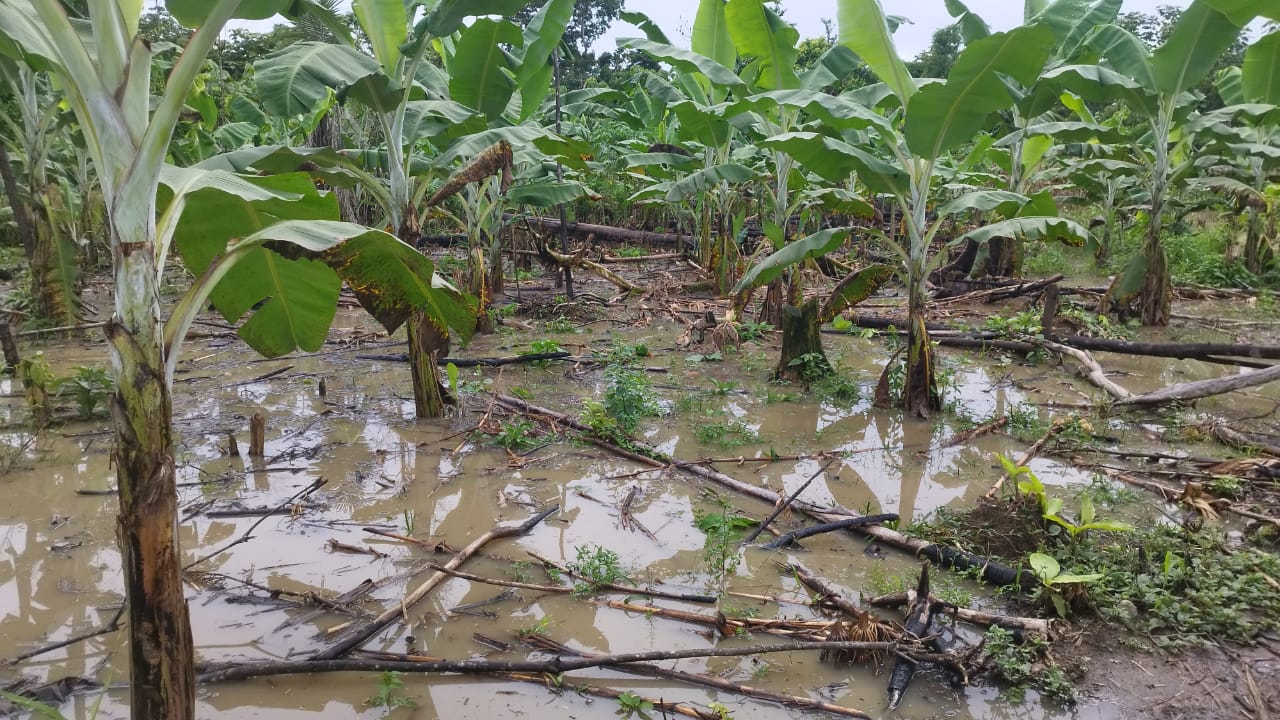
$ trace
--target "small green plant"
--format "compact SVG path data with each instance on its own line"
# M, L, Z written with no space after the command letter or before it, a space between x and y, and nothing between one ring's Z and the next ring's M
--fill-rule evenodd
M1051 603L1058 615L1065 618L1069 613L1072 600L1082 594L1083 586L1096 582L1104 577L1105 573L1073 574L1064 574L1059 561L1052 556L1041 553L1031 553L1028 557L1028 564L1042 584L1033 595L1033 599L1043 602L1047 601Z
M493 443L510 451L517 451L528 450L538 446L540 440L534 435L537 425L532 421L521 418L516 418L503 423L498 434L494 436Z
M1024 403L1019 403L1009 407L1006 411L1009 431L1014 437L1024 441L1031 441L1042 436L1049 426L1047 422L1043 421L1035 407Z
M97 413L97 406L106 409L106 400L115 390L115 383L106 369L95 366L78 365L74 373L55 381L59 396L68 393L76 403L76 412L79 419L87 420Z
M733 717L728 707L718 702L714 702L709 705L710 711L715 714L717 720L733 720Z
M412 536L415 528L416 520L416 513L413 509L407 508L402 509L402 517L405 534L408 536Z
M529 351L520 351L518 355L536 355L558 353L564 352L564 348L556 341L545 338L531 341ZM549 366L551 361L546 359L533 361L530 365L540 368L545 368Z
M616 552L597 545L585 545L576 547L576 560L567 564L568 568L583 581L576 584L573 591L574 595L580 597L590 595L605 585L633 584L621 563L620 557Z
M982 329L1004 338L1013 339L1028 335L1037 336L1041 334L1041 317L1033 311L1025 311L1011 317L997 316L988 317Z
M545 323L545 328L548 332L565 334L577 332L577 328L572 320L563 316L559 316L550 320Z
M1043 638L1032 637L1026 642L1020 642L1011 631L993 625L986 633L983 646L992 672L1006 684L1002 692L1006 699L1017 705L1025 702L1025 693L1028 688L1034 688L1045 696L1069 704L1076 700L1076 690L1061 669L1041 659L1047 649L1047 643Z
M846 408L853 406L861 400L862 394L859 384L837 370L818 380L811 385L811 390L820 398L834 405Z
M643 371L634 367L635 358L648 356L648 349L643 345L616 347L609 355L609 361L604 373L607 383L603 404L619 430L628 437L635 432L642 418L661 415L661 410L649 379Z
M806 353L790 360L788 366L798 368L801 380L806 384L811 384L833 373L834 369L823 353Z
M517 630L517 635L523 636L526 635L545 635L547 630L555 623L550 615L545 615L535 623L531 625L523 627Z
M378 686L378 693L366 699L365 704L372 707L381 707L391 709L403 707L416 707L416 702L410 698L400 693L403 684L400 672L384 672L379 675Z
M644 257L651 254L647 248L634 246L624 246L617 249L614 254L618 257L629 258Z
M744 321L736 324L739 339L743 342L759 342L766 339L770 333L774 330L774 326L769 323L760 323L748 321Z
M722 352L714 352L695 354L689 354L685 356L686 362L693 363L701 363L720 362L724 360Z
M1241 478L1232 476L1216 476L1206 484L1206 489L1213 495L1220 498L1235 499L1240 499L1246 494L1248 487L1248 482Z
M738 387L737 381L720 381L714 378L708 379L712 384L713 388L707 392L714 396L723 396L727 395Z
M730 448L760 442L760 437L754 430L740 420L732 420L727 422L705 423L695 426L694 431L696 436L701 443L709 445L714 444L722 448Z
M1031 469L1025 466L1017 466L1005 456L997 455L999 460L1009 478L1015 480L1018 493L1035 500L1041 512L1043 519L1049 521L1068 533L1073 542L1089 530L1120 532L1130 531L1134 528L1127 523L1097 518L1095 505L1090 494L1082 493L1080 497L1080 522L1074 522L1061 514L1064 504L1062 498L1049 498L1046 488Z
M625 720L635 716L645 720L651 720L654 707L652 703L640 696L630 692L623 692L618 698L619 709L614 713Z
M694 525L705 534L704 559L712 577L720 582L736 571L741 561L737 546L743 535L743 531L758 524L758 520L748 517L729 513L731 506L723 498L713 497L719 508L720 512L708 512L701 510L694 510Z

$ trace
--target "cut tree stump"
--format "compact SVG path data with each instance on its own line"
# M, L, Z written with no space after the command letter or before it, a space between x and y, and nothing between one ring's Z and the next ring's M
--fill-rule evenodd
M814 366L809 362L795 362L807 355L817 355L822 357L822 363L826 362L821 340L818 303L816 299L810 299L799 307L788 305L784 306L781 313L782 347L779 363L774 374L775 379L806 382L813 378L805 372Z

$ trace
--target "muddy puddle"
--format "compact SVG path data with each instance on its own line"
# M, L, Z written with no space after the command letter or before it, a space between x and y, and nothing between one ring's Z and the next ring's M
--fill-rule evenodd
M631 581L687 593L724 593L717 606L606 593L588 599L449 579L407 613L413 628L396 623L364 647L453 658L524 658L514 634L530 627L577 648L600 653L773 642L767 634L716 641L710 628L607 604L609 600L730 616L817 620L805 590L777 564L795 563L832 582L854 600L898 588L918 567L907 555L844 534L819 535L790 550L746 549L726 574L718 571L694 518L710 511L765 517L771 508L672 470L652 471L583 443L546 436L536 449L515 456L467 432L493 408L488 391L525 392L537 403L573 416L604 387L600 371L559 365L462 372L463 411L442 422L415 422L405 364L355 359L356 351L336 345L317 355L260 361L231 338L189 342L175 392L183 554L189 562L253 535L196 567L187 590L200 660L300 659L326 645L334 629L354 618L301 606L308 593L327 598L391 578L357 606L371 615L393 606L449 555L431 550L433 542L461 547L497 524L519 522L554 504L561 510L526 535L492 544L464 569L481 576L541 584L552 582L530 552L564 565L591 547L614 550ZM969 506L997 480L995 454L1019 455L1027 444L997 433L957 447L943 447L959 428L952 419L920 424L871 407L872 388L888 353L882 340L827 335L823 340L833 361L861 386L861 400L829 403L767 381L778 350L752 343L716 362L670 346L680 328L657 325L644 329L546 335L575 352L643 342L651 352L642 364L666 369L648 374L668 415L642 423L642 440L680 459L799 456L795 461L720 463L717 468L743 481L789 494L823 466L816 453L843 453L801 496L813 503L900 514L903 526L944 506ZM121 601L109 435L102 420L71 423L43 434L0 482L0 658L98 627L113 616ZM380 689L373 673L282 677L201 688L198 712L204 718L599 718L617 718L618 702L514 680L406 676L399 691L417 706L390 710L366 703ZM1087 701L1074 711L1040 704L1032 692L1025 704L1010 705L989 687L950 688L939 673L918 677L898 711L885 711L886 672L821 662L815 652L682 660L673 667L863 710L875 718L1119 718L1110 704ZM953 404L978 419L1020 405L1048 417L1040 402L1078 402L1097 393L1060 369L946 350ZM593 669L570 673L570 680L701 707L720 702L736 718L790 718L799 711L669 681ZM123 635L114 632L0 670L0 679L80 675L110 686L124 679ZM62 708L67 717L125 718L124 693L119 688L78 694ZM256 412L267 416L267 449L263 459L227 457L229 432L247 449L249 418ZM46 346L55 370L101 361L97 343ZM527 348L528 337L496 335L477 339L462 355L505 355ZM1051 459L1037 459L1032 466L1047 484L1089 483L1090 475ZM1176 361L1157 374L1148 357L1130 366L1153 386L1188 379ZM16 383L4 380L0 416L11 423L25 412ZM951 574L941 581L989 606L989 591ZM705 430L714 424L740 428L737 446ZM617 509L632 492L635 524L624 528ZM476 642L476 632L514 646L505 652ZM425 548L366 531L365 527L419 539ZM334 338L371 329L352 318ZM389 345L363 348L363 354L404 352ZM296 495L286 512L263 517Z

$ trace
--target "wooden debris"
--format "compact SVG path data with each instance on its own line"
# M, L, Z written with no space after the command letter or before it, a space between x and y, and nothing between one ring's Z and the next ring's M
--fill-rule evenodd
M373 620L346 632L347 637L327 649L313 655L313 661L337 659L356 648L419 602L434 588L450 576L444 572L438 571L406 596L396 606L385 611ZM490 530L466 546L445 565L450 569L456 569L490 542L503 538L526 533L549 516L559 510L559 505L554 505L516 526L501 526Z
M262 458L265 454L265 418L261 413L255 412L250 421L250 444L249 457Z

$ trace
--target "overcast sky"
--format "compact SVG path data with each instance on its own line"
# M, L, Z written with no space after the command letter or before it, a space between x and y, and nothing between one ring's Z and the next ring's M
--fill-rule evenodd
M912 22L898 28L895 38L899 52L905 59L911 59L929 46L933 32L954 21L946 12L943 0L880 0L887 13L908 17ZM672 41L687 48L689 36L699 0L626 0L624 9L645 13L661 27ZM822 18L836 19L836 3L832 0L783 0L784 18L796 26L802 38L819 37L823 34ZM1022 23L1024 0L967 0L966 5L989 23L993 30L1004 30ZM643 37L642 33L634 26L619 20L596 46L597 51L614 50L618 37ZM1160 5L1187 6L1190 0L1125 0L1121 12L1133 11L1152 12ZM231 23L229 27L243 27L259 31L269 29L273 22ZM340 3L349 9L349 0Z

